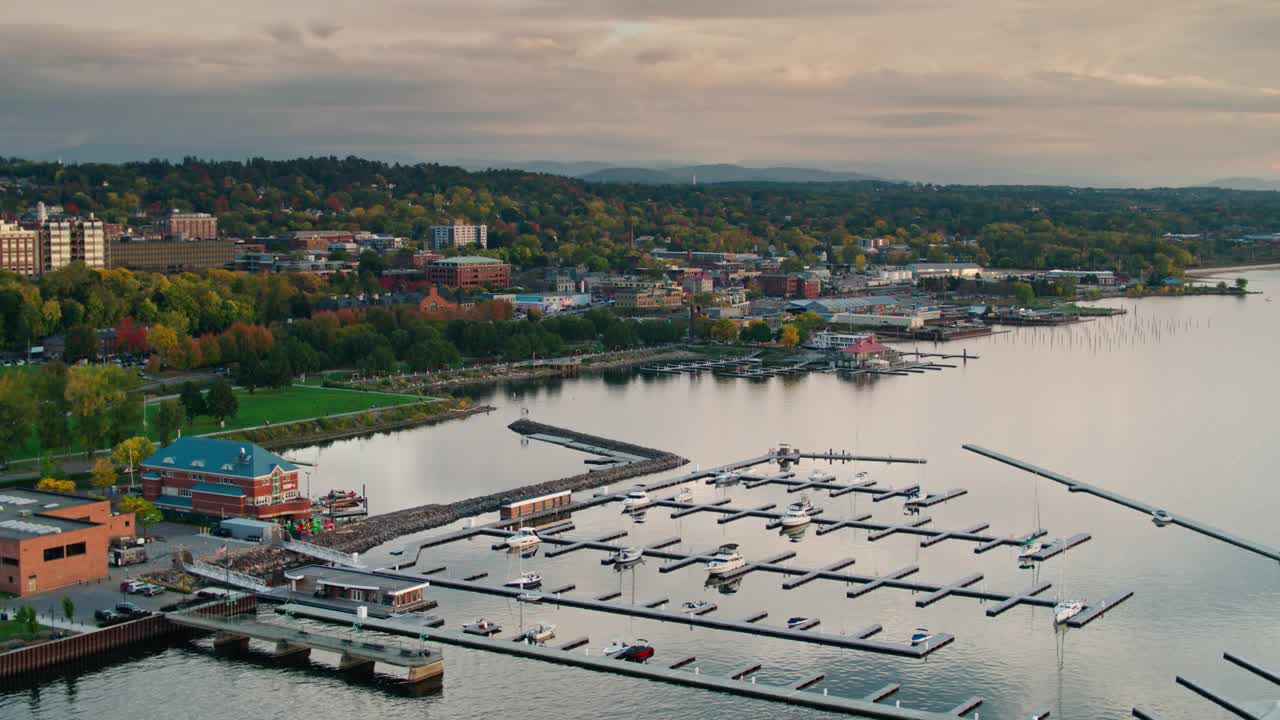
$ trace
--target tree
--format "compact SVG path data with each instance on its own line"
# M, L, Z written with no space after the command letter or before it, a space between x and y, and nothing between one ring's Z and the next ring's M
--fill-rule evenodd
M803 259L795 257L784 259L780 265L780 272L789 274L802 271L806 268Z
M93 450L98 449L106 436L114 434L124 437L141 420L141 398L128 398L129 380L121 368L111 366L101 367L88 366L75 368L69 372L66 391L71 413L76 419L87 457L91 457Z
M34 420L42 451L58 448L66 449L70 442L71 434L68 427L67 418L70 408L66 393L68 370L67 366L59 360L45 364L30 380L35 403Z
M64 357L67 362L74 363L82 359L92 361L97 358L99 351L99 339L96 331L92 326L85 324L80 324L69 327L65 334L65 342Z
M1235 281L1235 287L1242 292L1246 290L1248 284L1248 280L1243 277L1238 277Z
M118 504L119 512L134 513L136 526L144 530L154 525L163 519L163 515L153 503L139 496L131 495L125 495Z
M130 469L152 455L156 450L155 445L147 438L143 436L136 436L127 439L117 444L112 451L112 460L118 465Z
M230 385L225 379L219 378L213 383L208 392L206 399L208 414L219 421L229 418L234 418L238 412L238 402Z
M177 331L166 325L158 323L147 328L146 338L147 342L155 353L159 355L162 362L170 366L176 366L180 345Z
M8 462L26 444L31 432L30 420L35 408L35 404L20 374L10 373L0 376L0 467L6 466Z
M179 433L186 419L186 412L183 405L179 400L169 399L160 402L158 408L154 425L163 445L168 445Z
M864 273L866 266L866 255L862 253L858 253L854 259L854 268L857 273Z
M108 458L99 458L94 463L91 470L91 481L94 487L104 490L113 486L116 484L117 476L114 465Z
M15 619L19 626L24 630L28 640L34 639L35 635L39 628L37 612L29 605L24 605L15 612Z
M737 326L730 320L726 318L719 318L712 323L711 334L714 339L720 342L727 343L733 342L738 336Z
M69 623L74 621L75 604L71 597L64 595L61 603L64 616Z
M782 327L779 340L783 346L790 347L794 347L798 345L800 341L800 333L794 324L787 324Z
M237 384L247 389L251 395L258 386L265 384L263 366L256 354L246 354L237 364L235 372L235 379Z
M36 489L42 491L68 494L72 494L76 492L77 487L75 482L70 480L63 480L52 477L43 477L36 485Z
M207 414L206 402L203 393L190 381L185 381L181 387L179 400L184 409L187 420L193 420L202 415Z
M1013 295L1018 304L1023 305L1028 305L1035 299L1034 291L1031 285L1025 282L1013 282L1012 289Z
M371 352L359 360L357 367L362 371L368 373L392 373L396 368L397 362L391 349L385 345L379 345Z
M277 343L273 347L262 370L262 379L264 385L275 388L284 387L290 384L294 376L288 352L282 343Z
M746 342L769 342L772 338L772 332L766 322L757 320L742 327L739 338Z

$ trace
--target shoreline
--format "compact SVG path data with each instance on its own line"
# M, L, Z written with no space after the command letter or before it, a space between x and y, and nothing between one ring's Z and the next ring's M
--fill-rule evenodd
M1223 272L1242 272L1260 270L1271 270L1280 269L1280 262L1272 262L1247 265L1236 265L1212 267L1204 267L1189 269L1186 272L1187 275L1196 276L1209 276Z

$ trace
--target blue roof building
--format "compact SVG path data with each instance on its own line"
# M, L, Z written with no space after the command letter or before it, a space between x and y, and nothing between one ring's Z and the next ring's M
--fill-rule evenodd
M307 517L310 512L310 500L299 496L298 467L280 456L252 443L199 437L186 437L159 449L141 463L144 496L166 510L199 514L220 518L246 516L261 520L283 517Z

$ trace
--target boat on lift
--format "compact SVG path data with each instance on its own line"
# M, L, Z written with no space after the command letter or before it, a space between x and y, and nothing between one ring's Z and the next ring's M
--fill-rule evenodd
M518 577L503 584L507 587L522 589L534 589L541 586L542 582L542 578L540 574L533 572L525 572Z
M651 502L649 496L642 486L637 486L628 492L624 498L622 508L624 513L648 506Z
M783 528L794 528L803 526L809 524L812 520L810 513L797 509L790 509L782 515L779 521Z
M1064 600L1058 602L1054 607L1055 626L1062 624L1084 611L1085 605L1083 601L1068 601Z
M488 637L501 632L501 626L485 619L481 618L475 622L463 625L463 632L470 634Z
M926 628L917 628L913 633L911 637L911 645L926 645L936 636Z
M833 482L836 478L834 474L830 472L816 468L811 471L808 477L808 482Z
M533 528L527 527L522 527L506 539L506 544L510 549L519 550L524 550L538 545L541 541Z
M746 565L746 561L738 551L739 545L731 543L721 545L706 567L706 572L713 576L723 575L738 570Z

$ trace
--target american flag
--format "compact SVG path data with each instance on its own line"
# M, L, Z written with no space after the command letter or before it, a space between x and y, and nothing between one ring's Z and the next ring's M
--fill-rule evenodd
M223 555L227 552L227 548L226 544L224 544L213 553L213 557L218 557Z

